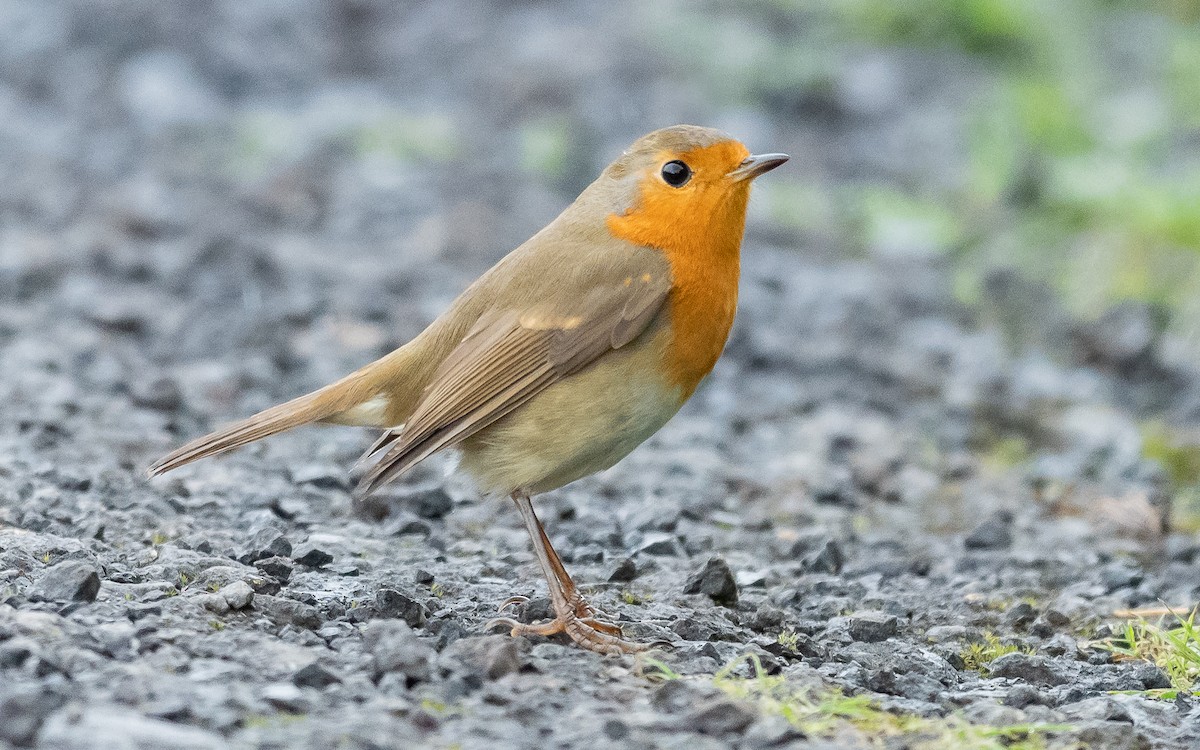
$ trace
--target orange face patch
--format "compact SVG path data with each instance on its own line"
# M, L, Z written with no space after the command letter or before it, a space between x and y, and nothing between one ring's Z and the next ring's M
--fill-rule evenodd
M750 153L741 143L732 140L678 154L664 153L640 178L637 202L627 213L607 216L607 227L614 236L636 244L658 248L668 257L673 275L670 308L673 338L665 368L669 381L680 388L684 399L689 397L720 356L733 321L737 302L740 251L750 184L728 176ZM683 161L692 171L690 179L678 188L667 183L659 173L664 164L673 160Z

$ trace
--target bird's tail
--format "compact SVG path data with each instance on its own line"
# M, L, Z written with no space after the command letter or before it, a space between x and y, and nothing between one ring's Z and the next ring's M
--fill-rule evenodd
M364 369L316 391L270 408L186 444L153 463L147 470L150 477L159 475L204 457L218 455L274 434L313 422L321 422L380 427L384 425L388 402L377 388L378 381L368 370Z

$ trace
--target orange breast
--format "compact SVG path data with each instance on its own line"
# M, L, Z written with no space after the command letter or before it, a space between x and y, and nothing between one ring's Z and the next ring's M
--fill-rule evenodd
M740 248L749 193L749 183L719 180L697 185L694 191L678 195L646 178L637 207L625 214L607 216L607 226L613 235L633 243L658 248L666 254L673 272L673 287L669 301L673 339L663 368L669 383L679 387L685 400L714 366L725 345L735 315L738 290ZM733 154L719 154L721 162L737 164L743 157ZM731 143L709 148L738 148L745 152L741 144Z
M670 381L681 389L684 401L690 397L703 378L711 371L723 350L735 317L738 289L738 263L735 259L715 273L705 273L693 266L683 266L676 276L677 282L669 300L673 338L666 365L666 373Z

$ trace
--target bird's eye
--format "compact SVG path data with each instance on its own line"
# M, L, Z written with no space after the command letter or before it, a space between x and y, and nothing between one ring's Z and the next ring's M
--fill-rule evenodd
M692 174L692 170L684 162L677 160L673 160L666 163L662 168L661 173L662 177L666 183L674 187L681 187L688 182Z

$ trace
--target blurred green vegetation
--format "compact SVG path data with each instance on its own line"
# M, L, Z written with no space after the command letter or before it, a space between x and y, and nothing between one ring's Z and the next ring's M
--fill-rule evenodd
M954 80L971 94L953 105L961 163L945 165L946 175L861 175L849 186L796 170L772 187L771 212L783 223L836 242L852 252L916 244L925 251L948 253L958 260L964 280L958 287L967 301L975 300L984 269L1009 264L1056 285L1069 307L1082 316L1095 314L1118 298L1166 303L1175 310L1200 291L1200 0L741 0L733 3L679 4L664 13L683 14L687 22L669 25L671 50L693 50L685 64L702 66L713 96L728 103L778 108L785 101L804 118L831 102L844 63L871 51L918 56L915 64L936 67L935 76Z
M1166 472L1172 486L1172 497L1170 525L1175 530L1195 532L1200 531L1200 435L1182 432L1158 420L1153 420L1142 425L1143 456L1158 462Z

